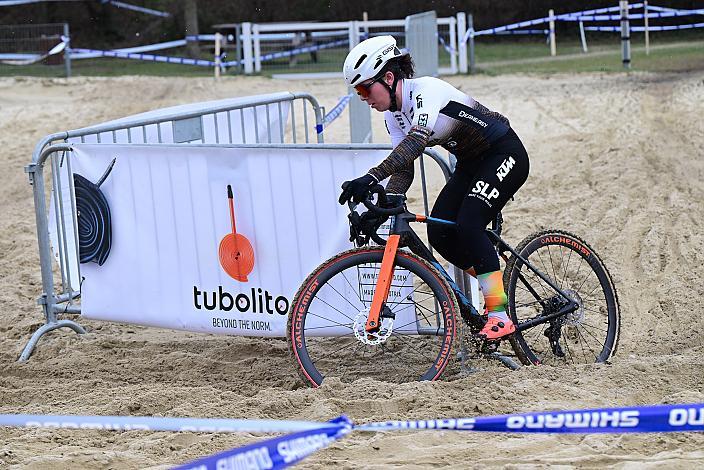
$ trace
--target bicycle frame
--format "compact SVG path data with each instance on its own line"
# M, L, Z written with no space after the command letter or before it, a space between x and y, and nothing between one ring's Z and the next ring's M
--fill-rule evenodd
M475 328L480 329L484 324L486 320L484 316L478 313L470 301L410 226L411 221L429 224L442 225L449 227L458 227L455 222L431 217L421 216L406 211L396 215L386 244L379 276L365 328L368 333L376 333L380 327L379 319L383 306L387 299L393 275L394 263L396 253L401 245L406 246L414 253L427 261L439 271L448 282L458 301L463 319ZM557 293L567 301L567 305L548 315L541 315L519 323L516 327L516 331L522 331L553 320L572 312L578 308L578 304L568 296L546 276L517 252L500 237L502 218L500 212L490 229L486 229L487 233L494 242L499 254L506 260L505 252L509 252L519 260L538 276ZM519 273L519 278L529 291L541 304L545 308L546 306L539 295L525 279L523 275Z

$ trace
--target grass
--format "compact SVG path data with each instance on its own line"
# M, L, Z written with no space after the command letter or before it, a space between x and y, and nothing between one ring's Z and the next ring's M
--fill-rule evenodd
M623 72L620 43L617 36L590 38L589 54L583 54L579 41L559 41L557 47L558 55L554 57L549 56L549 47L544 40L537 38L525 38L519 39L501 38L492 42L485 40L477 40L475 52L477 72L492 75L529 72L542 74L592 72ZM677 71L704 70L704 31L675 34L651 35L651 50L649 56L645 55L642 36L634 35L632 45L632 71ZM213 68L109 58L98 58L72 61L72 76L112 76L131 75L204 77L213 76ZM299 55L294 66L287 58L263 63L261 75L268 76L279 73L312 72L338 72L348 51L343 48L320 50L314 59L310 54ZM0 76L17 76L62 77L66 74L64 65L38 65L16 66L0 65ZM440 47L440 67L450 67L449 55ZM184 50L164 51L164 55L185 57ZM205 52L201 58L212 60ZM229 75L239 73L231 68Z
M542 74L593 72L620 72L624 70L620 43L617 39L610 44L599 43L589 46L589 53L583 53L579 43L558 44L558 55L554 57L549 56L549 47L531 44L508 49L497 45L478 46L476 52L476 66L478 72L493 75L528 72ZM652 72L704 70L704 37L698 40L687 42L651 42L650 53L646 55L643 43L633 41L631 51L631 70Z

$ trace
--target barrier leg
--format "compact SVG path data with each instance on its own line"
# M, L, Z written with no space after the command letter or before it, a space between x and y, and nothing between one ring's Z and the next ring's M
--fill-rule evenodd
M67 327L80 334L86 333L84 329L78 323L68 320L57 320L57 312L80 313L75 307L68 306L57 310L56 305L58 301L68 301L72 299L70 295L64 299L63 296L57 297L53 294L54 288L52 265L53 258L51 252L45 196L45 186L43 174L43 162L47 154L45 149L40 157L34 156L34 160L41 163L28 165L25 170L28 174L30 183L33 187L33 194L35 206L35 215L37 227L37 237L39 250L42 279L43 294L38 301L42 307L45 319L45 324L35 331L18 359L19 362L25 362L29 357L39 339L46 333L58 328Z
M24 348L17 362L26 362L29 358L40 338L45 334L59 328L70 328L78 334L85 334L86 332L84 328L74 321L68 320L49 321L36 330Z

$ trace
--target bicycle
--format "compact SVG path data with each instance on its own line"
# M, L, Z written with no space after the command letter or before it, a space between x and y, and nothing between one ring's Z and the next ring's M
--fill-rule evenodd
M453 349L459 329L465 338L460 359L469 355L495 357L513 369L518 367L512 359L498 350L501 341L487 342L477 336L486 320L409 225L413 222L454 226L454 222L413 214L404 207L384 208L377 204L385 199L384 187L376 186L364 204L373 215L393 217L389 234L385 240L350 206L350 238L358 246L330 258L313 271L303 283L294 297L289 315L287 334L301 377L313 386L318 387L326 376L336 376L345 381L366 377L403 382L438 379L453 358ZM616 290L610 274L595 251L577 236L561 230L545 230L526 237L515 249L501 238L503 219L500 212L487 231L505 264L504 284L508 298L508 314L516 326L516 332L507 338L516 356L524 365L605 362L616 352L620 328L620 310ZM379 245L369 245L370 239ZM378 203L371 202L374 194Z

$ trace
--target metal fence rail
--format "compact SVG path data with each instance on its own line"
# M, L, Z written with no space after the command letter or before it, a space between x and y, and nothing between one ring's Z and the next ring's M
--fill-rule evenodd
M301 73L338 73L340 65L348 51L361 40L371 36L386 34L395 35L400 48L406 47L405 18L396 20L377 20L334 22L289 23L264 24L248 23L225 25L217 25L224 31L241 30L242 40L238 45L242 50L237 57L243 57L244 73L266 73L287 71ZM457 31L458 19L454 17L437 18L437 37L434 41L440 55L440 73L456 74L458 70L458 36ZM464 12L460 14L464 19Z
M61 42L61 37L64 33L65 23L51 23L49 24L32 24L10 25L0 25L0 53L21 53L38 54L45 53L59 42Z

